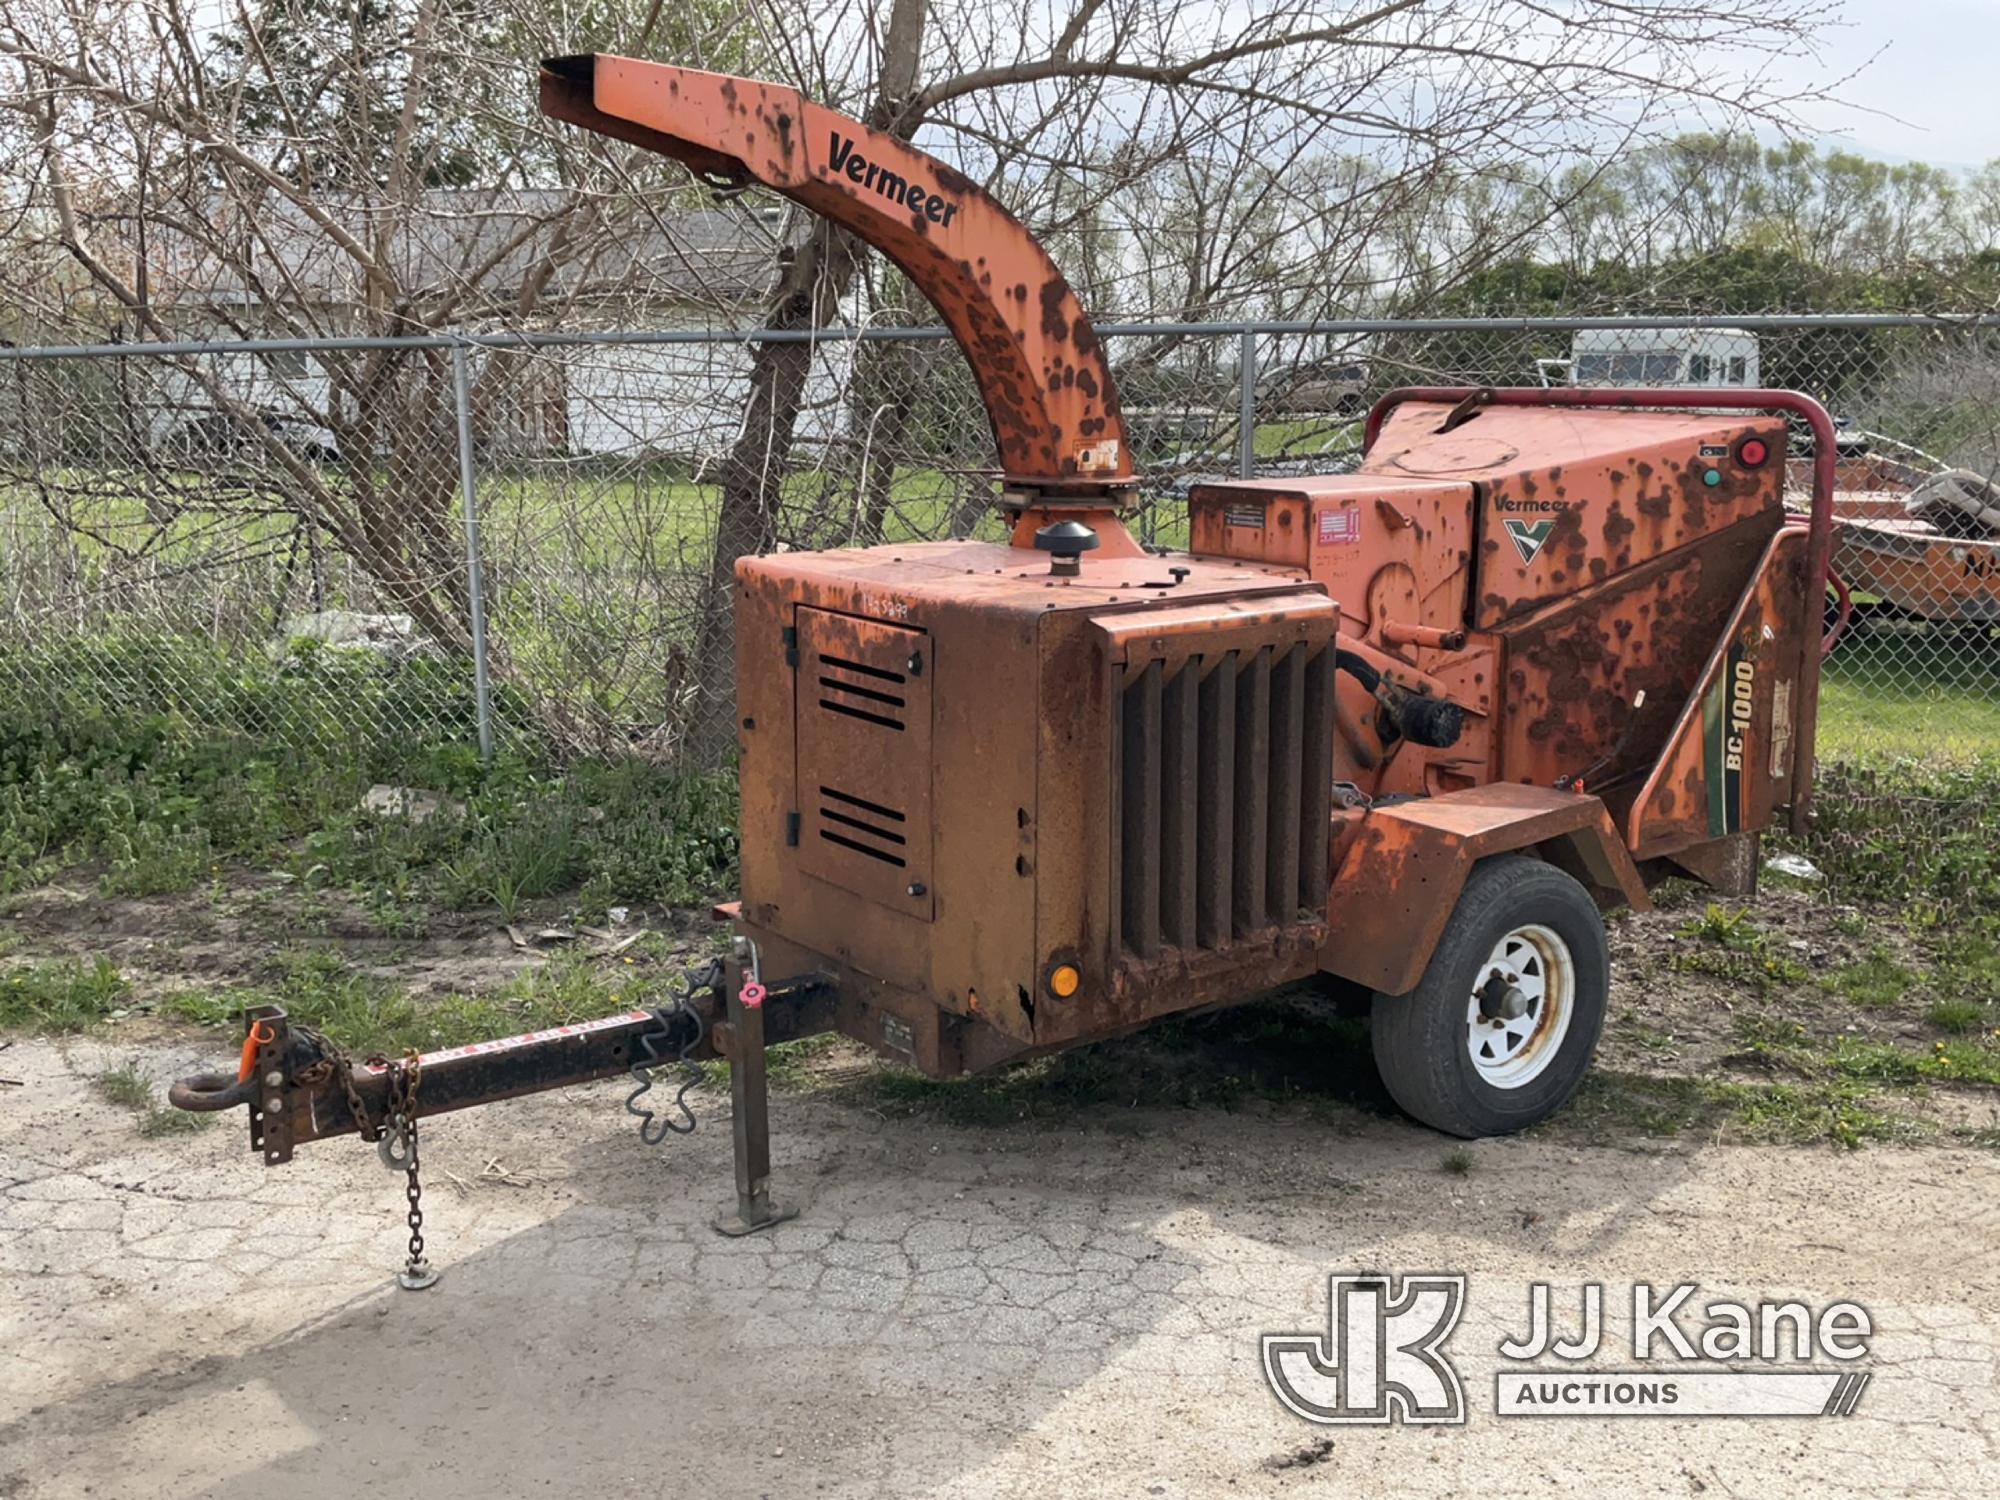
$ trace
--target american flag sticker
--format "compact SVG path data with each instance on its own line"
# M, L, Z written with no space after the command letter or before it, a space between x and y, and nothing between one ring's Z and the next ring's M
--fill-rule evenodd
M1362 540L1358 506L1348 506L1337 509L1323 509L1318 513L1317 540L1319 545L1333 545L1356 544Z

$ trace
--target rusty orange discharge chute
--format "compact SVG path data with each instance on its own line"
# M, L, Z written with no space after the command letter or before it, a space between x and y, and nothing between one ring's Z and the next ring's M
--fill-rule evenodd
M545 113L665 154L710 177L762 183L856 234L892 260L936 307L967 358L988 414L1006 482L1033 494L1116 498L1133 484L1132 455L1110 370L1089 318L1059 270L1019 222L970 178L899 139L812 103L785 86L599 54L551 60L542 67L541 102Z
M1646 905L1649 886L1676 872L1737 892L1755 886L1761 831L1807 804L1835 444L1825 411L1792 392L1425 390L1392 393L1370 415L1359 472L1203 483L1190 492L1190 552L1149 554L1118 519L1135 472L1110 368L1074 293L1027 231L977 186L917 149L768 84L606 56L546 63L543 109L728 180L762 182L881 248L933 302L966 355L993 424L1013 545L963 540L745 558L735 572L742 888L732 966L675 1012L640 1012L423 1060L426 1114L620 1071L662 1057L728 1056L736 1098L739 1231L769 1223L762 1044L832 1027L937 1076L973 1071L1312 979L1369 1008L1374 1054L1390 1092L1417 1119L1461 1136L1520 1129L1562 1106L1584 1076L1604 1018L1610 971L1602 908ZM175 1102L210 1109L247 1102L264 1160L285 1161L298 1142L375 1125L408 1088L393 1066L340 1071L269 1009L257 1015L250 1074L183 1080ZM1817 445L1815 510L1809 527L1783 509L1787 420L1803 420Z

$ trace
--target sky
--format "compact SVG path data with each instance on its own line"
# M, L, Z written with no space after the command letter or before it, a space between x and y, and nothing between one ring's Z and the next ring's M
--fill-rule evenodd
M1847 107L1819 106L1805 112L1807 123L1825 141L1889 160L1917 159L1943 166L1975 166L2000 157L2000 0L1844 0L1845 26L1824 33L1819 65L1788 59L1783 76L1794 84L1838 78L1859 68L1862 73L1838 89Z

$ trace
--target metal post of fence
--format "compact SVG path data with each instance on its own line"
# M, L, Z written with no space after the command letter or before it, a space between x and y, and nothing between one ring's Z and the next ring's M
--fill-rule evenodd
M491 762L493 736L481 560L479 514L477 505L468 361L465 343L457 343L451 347L464 530L478 738L482 762Z
M1239 442L1238 467L1239 477L1249 479L1255 474L1255 392L1257 373L1256 334L1253 328L1245 327L1240 336L1239 379Z

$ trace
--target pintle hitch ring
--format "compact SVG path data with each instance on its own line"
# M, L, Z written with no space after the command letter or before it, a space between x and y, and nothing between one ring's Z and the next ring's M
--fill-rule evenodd
M200 1113L225 1111L251 1102L257 1095L259 1083L255 1076L239 1078L223 1073L203 1073L176 1080L168 1089L169 1103L180 1110Z

